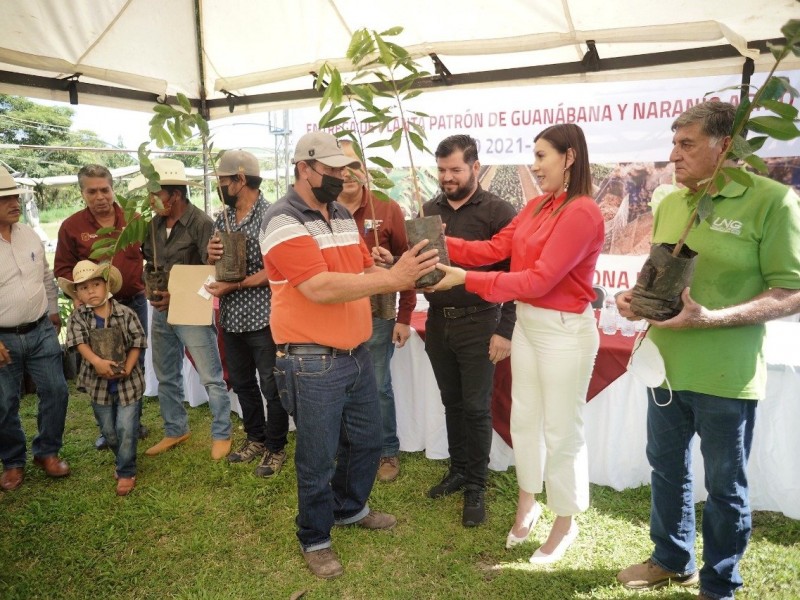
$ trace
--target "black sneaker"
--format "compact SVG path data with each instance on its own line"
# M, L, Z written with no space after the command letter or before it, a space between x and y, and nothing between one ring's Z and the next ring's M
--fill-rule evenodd
M474 527L480 525L485 521L486 517L484 495L485 497L485 489L470 487L465 490L464 495L464 500L462 518L462 523L464 527Z
M441 482L430 489L427 494L429 498L437 498L449 495L461 490L464 488L466 482L466 478L462 473L454 472L451 469L444 477Z
M138 438L141 439L145 439L148 437L149 433L149 429L144 425L140 424Z
M98 451L110 449L108 443L105 437L101 434L95 441L95 447Z

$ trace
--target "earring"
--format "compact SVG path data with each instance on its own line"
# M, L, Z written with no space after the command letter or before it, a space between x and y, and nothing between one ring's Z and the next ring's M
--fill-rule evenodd
M569 184L569 174L566 168L564 170L564 175L563 190L566 192L568 190Z

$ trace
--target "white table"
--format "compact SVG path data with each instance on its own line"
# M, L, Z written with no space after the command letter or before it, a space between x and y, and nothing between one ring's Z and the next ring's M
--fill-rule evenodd
M800 519L800 376L796 370L800 364L800 323L779 321L768 324L766 355L769 367L767 398L759 403L749 470L752 509L778 511L794 519ZM620 490L650 484L650 470L645 454L647 389L626 373L586 405L585 420L591 482ZM422 452L430 459L446 459L448 455L444 413L435 379L420 336L413 331L404 348L396 349L391 364L397 414L398 433L401 451ZM191 363L186 358L183 370L185 396L191 407L207 402L207 395ZM513 451L498 434L494 432L489 468L503 472L514 464ZM704 500L702 458L695 438L693 462L696 501ZM146 353L146 396L156 396L158 384L152 369L151 352ZM241 409L236 395L230 391L232 410L241 416Z
M766 355L769 366L767 398L759 403L749 470L752 509L779 511L792 518L800 519L800 377L796 369L800 364L800 323L774 322L768 324ZM650 484L650 468L645 454L646 434L647 388L626 373L586 405L585 420L591 482L620 490ZM402 451L424 451L427 458L442 459L448 457L444 413L434 376L420 337L414 331L405 347L396 350L391 365L397 409L398 433ZM513 464L513 450L495 432L490 457L490 469L503 471ZM695 439L693 461L696 501L705 500L699 441Z

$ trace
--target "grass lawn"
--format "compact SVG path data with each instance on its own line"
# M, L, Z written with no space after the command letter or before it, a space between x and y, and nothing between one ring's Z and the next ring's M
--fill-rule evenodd
M157 458L144 457L143 450L160 437L160 418L156 399L147 400L143 419L153 433L139 448L137 488L128 498L114 496L113 454L94 450L93 443L97 433L86 394L72 393L63 453L73 469L70 478L51 480L29 463L24 485L15 492L0 493L0 599L158 598L239 599L305 598L312 599L434 599L693 598L698 590L674 588L641 594L626 591L614 582L617 570L648 556L649 487L621 492L593 485L591 509L578 518L581 535L563 560L554 567L533 568L526 559L544 539L553 516L547 509L529 544L505 551L504 538L513 520L517 490L513 471L491 474L487 524L471 530L460 525L460 496L429 500L424 492L444 474L445 462L426 459L422 453L402 453L402 474L395 483L375 485L370 506L398 515L399 525L391 532L371 532L354 528L335 528L332 539L346 570L338 580L320 581L310 574L300 554L294 532L296 489L292 458L294 438L290 433L289 461L283 471L267 481L252 476L253 465L234 465L210 460L210 414L206 406L189 410L193 436L185 445ZM753 539L741 566L746 586L737 598L800 598L800 523L773 512L755 513ZM29 440L35 430L36 396L25 397L20 411ZM235 417L235 444L243 437L240 421Z

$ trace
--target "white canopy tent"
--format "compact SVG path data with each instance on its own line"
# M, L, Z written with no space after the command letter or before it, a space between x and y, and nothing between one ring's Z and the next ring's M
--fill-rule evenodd
M746 57L754 60L756 71L767 70L773 61L764 41L780 39L780 26L800 13L797 0L704 0L610 0L602 4L592 0L406 0L402 2L341 0L73 0L0 0L0 89L5 93L149 111L155 102L182 92L210 118L314 103L313 74L326 59L343 69L349 64L343 57L353 31L364 26L381 31L399 25L405 30L396 41L412 51L434 73L433 54L445 68L424 84L431 89L470 86L601 81L741 73ZM796 56L784 68L800 68Z

